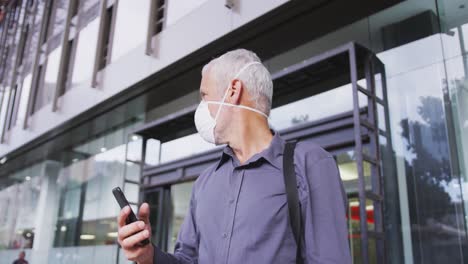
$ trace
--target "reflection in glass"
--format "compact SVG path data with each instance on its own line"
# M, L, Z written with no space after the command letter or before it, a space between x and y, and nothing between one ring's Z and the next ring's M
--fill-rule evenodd
M78 41L77 45L76 52L71 81L71 88L78 86L82 84L87 80L91 78L92 70L94 66L94 62L97 44L98 33L99 27L99 17L92 21L81 30L78 37Z
M52 101L57 84L58 75L60 64L60 60L62 48L58 46L58 48L51 52L48 57L46 70L43 85L39 87L35 98L35 102L34 106L36 111Z
M458 157L460 180L454 179L447 185L448 190L457 193L454 191L461 188L462 192L461 196L453 196L456 200L464 199L464 211L468 213L468 65L468 55L457 57L446 62L447 68L447 84L449 88L452 110ZM468 217L465 217L466 222L468 225Z
M21 248L33 248L35 229L35 221L37 214L37 208L41 189L40 164L37 164L10 175L9 178L16 181L16 183L0 190L0 209L2 212L2 217L0 217L0 248L18 249Z
M0 135L2 134L4 129L6 116L7 113L8 103L10 96L11 89L7 86L8 87L4 87L1 95L2 95L0 99L1 99L0 117Z
M142 148L142 146L143 142L141 137L137 135L132 135L129 140L127 144L127 160L129 160L135 162L141 162Z
M174 250L176 239L183 221L189 209L190 199L192 189L193 185L193 182L188 182L171 186L171 212L169 228L168 251L172 253Z
M411 238L415 260L418 264L423 259L431 259L431 263L439 263L443 260L449 259L456 264L462 257L459 251L460 245L458 241L466 236L466 229L459 223L463 223L462 205L460 199L460 189L454 188L452 183L455 178L451 175L449 147L442 90L444 81L441 76L442 64L436 64L402 74L389 79L391 119L397 135L394 136L397 154L397 159L402 160L402 168L407 186L409 217L412 229ZM446 245L442 247L437 243L441 240L446 240ZM403 89L407 85L411 85L411 89ZM437 257L431 253L438 251ZM423 41L432 41L432 39L420 40Z
M117 14L115 26L114 40L112 46L112 61L115 61L123 55L124 55L139 45L145 43L147 34L150 5L150 0L144 0L135 1L131 0L120 0L118 3Z
M146 145L145 161L145 165L150 166L154 166L159 164L160 162L161 148L161 144L159 140L153 139L151 138L147 140Z
M358 199L355 194L348 197L348 209L347 213L348 223L348 237L352 255L353 263L362 263L361 248L360 223L361 221L359 207L360 204ZM374 230L374 209L371 201L366 201L366 214L368 230ZM375 261L376 255L377 255L375 245L369 248L369 253L370 263L375 264L380 262Z
M468 17L467 13L468 5L468 0L460 0L456 1L446 0L437 0L440 10L441 8L440 15L443 22L441 25L445 34L442 34L443 47L445 54L445 58L449 59L463 55L468 51Z
M66 19L68 6L70 1L68 0L58 0L57 2L56 0L56 5L54 21L52 28L53 30L51 36L54 36L59 33L63 32L65 25L65 21Z
M161 163L163 163L185 157L201 153L208 150L212 149L216 147L214 144L209 143L202 139L198 133L183 137L167 142L163 143L161 146Z
M32 74L30 73L24 78L23 82L20 101L19 104L18 114L17 117L16 124L21 125L25 119L27 112L27 106L31 90L32 78Z
M59 181L62 188L61 208L56 226L55 247L67 246L90 245L100 245L115 244L117 225L115 219L119 211L118 205L113 198L111 190L116 186L120 186L123 180L125 149L125 145L119 146L91 156L86 159L71 161L73 162L61 170Z
M353 109L352 92L351 86L347 84L317 95L312 96L272 109L271 112L269 122L271 127L276 130L280 130L288 128L307 122L316 121L323 118L350 111ZM367 105L367 100L359 100L360 107L363 107Z
M343 152L336 156L336 161L338 165L340 173L341 179L347 193L352 193L357 194L359 186L358 183L358 176L356 159L354 150L349 150L351 151ZM366 189L369 190L371 189L370 168L370 164L364 161L363 163L365 182Z

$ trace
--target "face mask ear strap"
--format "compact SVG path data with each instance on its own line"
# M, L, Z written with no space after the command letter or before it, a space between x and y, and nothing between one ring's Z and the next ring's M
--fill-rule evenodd
M266 118L268 119L269 118L266 114L259 110L254 108L242 105L237 105L229 103L223 103L215 101L205 101L206 104L214 104L226 106L236 107L241 108L255 112L262 115Z
M221 111L221 109L225 103L225 100L229 91L230 87L227 88L222 100L219 104L220 106L218 108L217 112L215 116L215 120L214 118L215 122L216 122L219 115Z

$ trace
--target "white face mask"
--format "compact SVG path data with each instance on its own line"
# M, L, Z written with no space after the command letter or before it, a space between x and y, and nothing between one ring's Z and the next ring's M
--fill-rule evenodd
M266 114L256 109L247 106L241 105L236 105L228 103L224 103L230 88L231 82L230 82L221 102L215 101L204 101L202 100L197 108L194 116L196 128L201 137L207 142L215 144L215 137L214 132L217 120L221 110L224 105L246 109L260 114L268 118ZM208 104L216 104L220 105L214 119L211 115L209 111ZM252 65L261 64L260 62L252 62L247 64L237 73L233 79L237 79L243 71Z

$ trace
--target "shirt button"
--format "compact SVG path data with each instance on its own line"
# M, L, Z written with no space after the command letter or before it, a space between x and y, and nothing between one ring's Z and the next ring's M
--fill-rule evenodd
M223 233L222 236L224 238L228 237L227 236L227 233Z

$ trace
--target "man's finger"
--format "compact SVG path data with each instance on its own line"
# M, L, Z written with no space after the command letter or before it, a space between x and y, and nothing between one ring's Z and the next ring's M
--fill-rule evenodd
M139 232L144 229L146 225L145 224L143 221L138 221L133 223L132 223L119 228L118 232L118 236L120 240L123 240L130 236L131 236L136 233Z
M119 228L125 226L126 224L126 220L130 212L130 208L129 206L125 206L120 212L119 216L118 217L118 224Z
M143 221L147 224L151 223L150 222L149 220L150 210L148 203L144 203L140 206L139 210L138 215L139 220Z
M149 231L145 229L145 230L142 231L138 233L128 237L126 239L122 240L121 246L125 249L130 249L134 247L139 243L145 239L149 238Z

